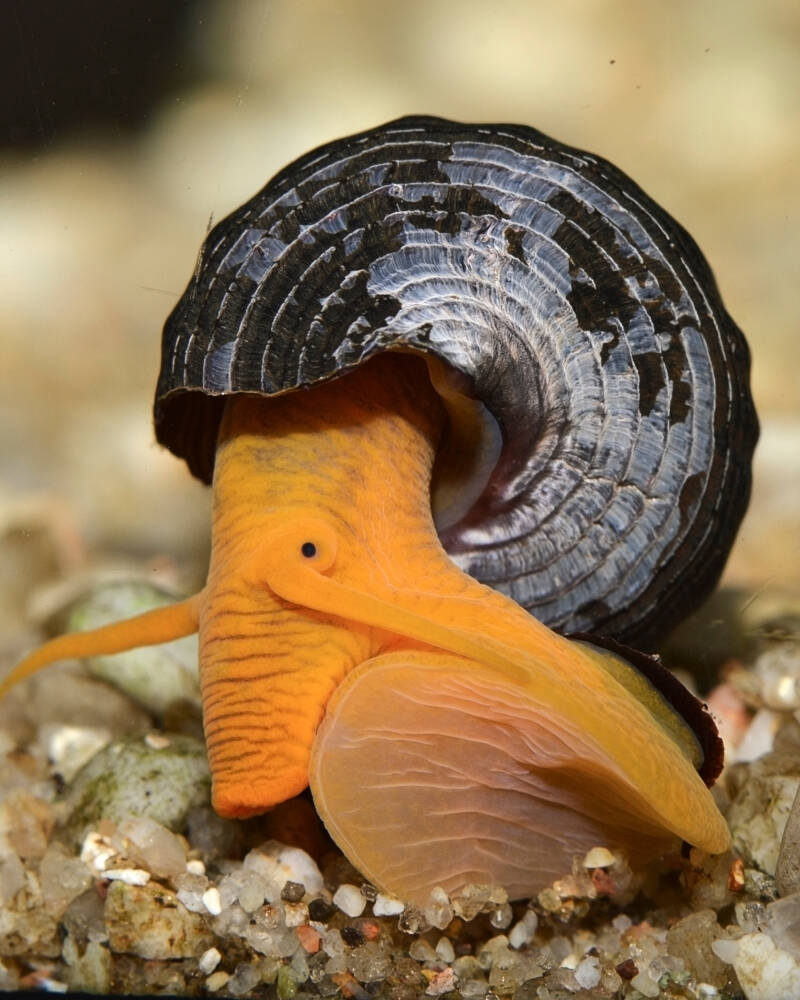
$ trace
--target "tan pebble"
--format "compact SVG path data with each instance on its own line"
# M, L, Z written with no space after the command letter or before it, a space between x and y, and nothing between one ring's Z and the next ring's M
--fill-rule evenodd
M548 912L556 912L562 907L562 900L552 888L546 888L539 893L537 899L541 907Z
M331 978L339 988L343 996L347 998L357 997L365 995L362 985L347 971L344 972L331 974Z
M162 886L151 882L145 886L136 886L113 880L109 885L105 903L105 918L111 952L134 955L147 960L194 958L201 955L215 944L203 914L191 912L181 905L175 895Z
M230 978L228 973L221 970L216 972L215 972L206 979L205 984L206 988L211 992L215 992L224 987Z
M283 904L284 914L284 922L287 927L297 927L308 922L308 909L306 904L301 902L297 903L286 902Z
M150 748L157 750L165 749L170 746L170 740L162 734L154 732L145 734L144 741Z

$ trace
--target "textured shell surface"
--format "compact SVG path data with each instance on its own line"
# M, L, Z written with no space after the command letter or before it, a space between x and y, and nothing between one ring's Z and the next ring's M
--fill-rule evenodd
M723 307L708 265L691 237L622 172L600 157L572 149L524 126L467 124L414 116L323 146L287 166L254 197L210 231L193 276L165 326L155 410L156 436L207 482L212 475L216 434L225 395L242 392L277 394L338 376L381 351L404 349L437 356L459 372L493 415L503 435L500 456L482 495L467 513L441 533L444 546L462 569L518 601L544 623L563 631L596 631L649 649L706 595L718 578L748 500L757 423L749 392L749 353L743 336Z

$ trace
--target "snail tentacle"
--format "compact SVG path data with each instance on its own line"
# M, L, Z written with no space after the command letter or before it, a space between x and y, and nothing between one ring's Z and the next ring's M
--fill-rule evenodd
M61 660L114 654L138 647L165 643L198 632L199 609L203 596L202 592L183 601L150 610L132 618L106 625L93 630L62 635L45 643L20 662L0 683L0 699L10 688L48 665Z

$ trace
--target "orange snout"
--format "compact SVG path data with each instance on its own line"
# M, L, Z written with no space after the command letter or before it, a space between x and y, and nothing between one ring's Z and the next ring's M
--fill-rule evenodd
M205 733L213 783L212 800L216 812L229 818L256 815L300 793L307 786L309 757L313 737L330 696L347 672L366 655L359 633L278 599L268 589L248 586L245 581L216 580L207 587L204 611L200 624L200 675Z

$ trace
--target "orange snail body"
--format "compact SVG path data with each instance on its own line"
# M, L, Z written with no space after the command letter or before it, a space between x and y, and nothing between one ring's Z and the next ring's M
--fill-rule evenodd
M656 855L677 836L714 853L729 846L728 830L707 789L722 760L711 718L657 665L563 639L516 602L463 571L489 578L500 563L523 604L557 625L582 626L594 606L608 633L652 637L688 605L678 582L681 566L698 587L709 588L747 497L746 461L756 433L744 372L726 376L724 389L693 386L681 374L677 345L692 359L737 353L746 370L746 348L710 286L694 321L691 301L641 234L641 218L624 231L618 202L614 210L593 193L604 164L593 157L581 176L571 152L536 134L410 118L312 153L280 175L207 239L207 257L167 324L156 428L194 469L209 475L208 442L214 440L212 556L204 591L173 607L97 631L53 640L13 672L6 685L58 657L111 651L198 631L206 739L213 776L213 804L222 815L246 817L300 793L310 780L318 810L349 858L381 887L421 900L433 885L500 882L529 895L569 866L573 854L602 842L640 858ZM482 361L470 324L484 325L502 290L521 311L518 263L539 261L548 310L577 336L593 311L610 310L604 352L612 383L639 387L638 405L625 400L594 429L598 383L589 353L565 404L554 397L547 360L532 368L518 341L502 330ZM573 291L559 300L556 211L598 198L591 211L640 241L638 285L588 250L580 236L568 268ZM437 480L455 480L468 444L481 450L481 416L470 397L484 386L503 439L475 502L437 535L430 499ZM570 542L546 525L567 523L583 489L572 473L585 461L618 464L620 441L628 441L627 484L609 489L598 511ZM548 487L539 450L546 449L565 494L545 521L543 540L525 544ZM656 348L644 346L625 372L618 368L649 320L672 386L657 372ZM624 511L641 558L621 553L612 531ZM539 559L574 575L543 597ZM429 845L407 867L398 866L392 838ZM513 181L537 209L507 222ZM502 843L521 829L523 865L504 866ZM737 418L725 425L706 412L708 400L725 396ZM328 246L292 285L292 257ZM631 483L638 474L649 479L650 505L640 509ZM206 339L201 386L192 384L193 351ZM353 205L335 210L330 185L338 176ZM492 204L511 258L493 251ZM478 297L474 314L456 309L465 284ZM663 517L664 552L654 553L652 516ZM672 513L657 491L682 482ZM231 309L239 309L235 337L220 338ZM530 419L515 415L527 390L537 412ZM516 158L500 180L497 149ZM495 142L495 153L476 167L475 150ZM579 558L584 549L597 564L596 583ZM652 444L661 436L666 457L653 466ZM731 496L724 525L717 489ZM534 150L547 149L550 180ZM737 455L720 461L714 441ZM490 387L511 371L508 391ZM638 564L662 566L653 580ZM584 357L578 338L566 356ZM534 303L526 308L529 322L539 324Z

